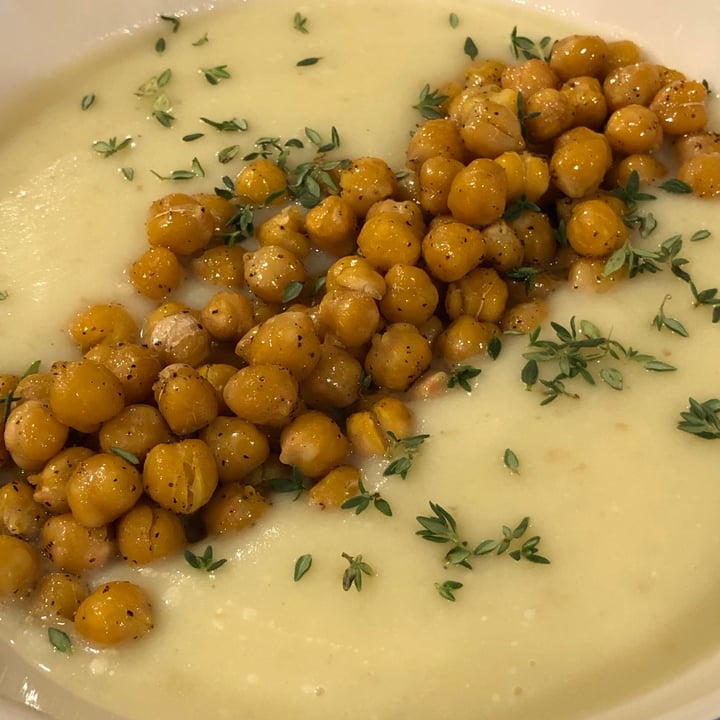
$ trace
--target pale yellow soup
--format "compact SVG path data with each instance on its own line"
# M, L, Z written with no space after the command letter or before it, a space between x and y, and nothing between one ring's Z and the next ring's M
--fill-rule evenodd
M540 391L526 392L520 378L527 339L507 336L500 360L483 360L471 395L460 390L416 406L420 431L430 434L406 479L381 477L378 467L366 467L368 486L390 500L395 515L311 509L305 499L278 498L263 522L244 533L212 541L216 556L229 561L212 576L192 570L181 557L138 570L113 565L95 579L132 578L147 588L155 607L156 629L141 640L114 649L92 650L78 640L70 657L52 650L44 629L9 605L0 616L0 636L42 675L39 685L5 682L3 691L59 718L98 718L46 684L47 677L76 696L133 720L192 718L397 720L579 718L645 691L679 674L720 645L716 616L718 532L717 444L675 429L690 396L702 400L720 395L719 338L709 308L694 308L688 287L667 272L637 278L605 295L564 289L551 299L551 317L566 326L572 317L590 320L622 343L678 366L677 372L658 374L623 365L625 389L619 393L602 384L573 386L580 399L562 398L543 408ZM505 57L512 25L531 37L569 33L558 21L462 2L312 2L302 5L311 33L292 30L293 5L255 2L215 14L185 18L175 35L163 24L52 82L26 107L2 120L7 141L0 148L0 285L1 369L21 372L37 357L46 362L74 353L64 331L74 312L91 303L118 299L140 313L147 306L136 298L122 271L144 248L143 221L150 200L172 190L205 191L239 170L239 159L223 167L214 153L236 141L248 153L259 135L299 136L307 125L328 137L332 124L341 132L341 155L378 154L399 169L410 131L421 119L412 107L426 81L434 87L462 71L464 38L471 33L483 57ZM429 500L448 508L471 545L528 516L549 566L514 561L506 555L476 558L472 570L444 567L444 547L419 539L416 515L429 515ZM720 215L712 202L666 197L652 204L659 226L649 245L682 232L690 271L699 288L714 287L720 253L715 236L690 246L688 237L702 227L720 233ZM169 67L174 75L166 90L178 122L171 131L149 118L150 102L132 95L138 86ZM342 590L343 552L361 556L374 568L360 592ZM666 312L684 322L690 338L657 331L650 323L667 294ZM183 184L159 181L153 174L188 168L196 156L207 176ZM247 118L247 134L219 134L198 119ZM92 151L91 142L132 136L132 146L105 160ZM233 77L212 87L197 69L226 64ZM311 552L314 566L298 583L292 579L295 559ZM454 603L440 597L435 586L449 579L462 582ZM502 461L507 447L520 459L519 473L511 473ZM162 57L152 47L160 32L169 41ZM79 99L95 91L96 104L83 113ZM322 57L316 66L296 68L298 59ZM181 142L191 132L207 133L196 143ZM121 166L134 168L134 181L123 180ZM447 22L450 10L461 18L456 30ZM207 33L207 44L192 45Z

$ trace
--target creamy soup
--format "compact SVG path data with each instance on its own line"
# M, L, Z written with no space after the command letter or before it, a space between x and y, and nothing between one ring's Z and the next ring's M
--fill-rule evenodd
M483 360L471 394L460 391L416 405L420 431L429 435L405 480L367 467L368 485L392 502L393 517L374 512L323 511L282 496L260 523L239 535L212 540L215 556L229 561L213 575L194 571L181 557L138 570L113 565L95 579L132 578L149 590L155 610L156 629L137 642L98 651L77 644L69 657L52 650L44 629L12 607L2 609L0 633L11 649L39 670L37 685L8 674L3 691L58 718L100 717L53 688L48 679L86 701L130 720L193 718L396 720L578 718L614 706L676 676L720 646L716 617L719 488L715 443L676 430L689 396L702 400L720 395L719 340L709 307L694 308L688 286L666 272L634 278L606 295L564 289L551 298L551 316L566 327L572 317L589 320L618 341L678 367L676 372L650 373L635 363L622 364L624 390L578 382L568 388L580 395L541 406L541 390L526 391L520 377L528 339L507 336L498 361ZM0 289L8 294L0 305L0 369L21 372L36 358L46 362L74 353L64 331L73 313L91 303L115 300L144 311L122 271L144 248L143 223L149 201L171 190L206 191L241 165L217 163L217 150L236 142L248 153L259 135L299 136L307 125L327 136L333 124L340 131L343 156L374 154L401 168L409 131L421 120L412 106L425 82L435 87L464 68L464 37L472 35L483 57L505 57L512 26L533 37L562 36L571 30L553 18L479 7L469 2L311 2L303 3L309 34L292 29L294 5L256 2L210 15L184 17L177 33L163 23L65 74L0 121L7 142L0 148ZM494 555L472 559L473 569L444 566L445 547L422 540L416 515L430 515L429 501L449 509L471 546L528 517L548 566ZM690 273L700 289L718 284L720 213L710 201L664 196L651 207L659 222L649 246L681 232ZM132 93L168 67L174 72L167 90L177 122L170 131L148 116L152 105ZM344 553L362 556L372 568L360 592L343 590ZM219 134L201 123L199 117L248 119L244 135ZM688 339L651 325L666 295L665 311L685 324ZM207 177L173 183L153 176L189 168L196 156ZM131 146L105 159L92 150L92 141L132 138ZM226 65L232 77L211 86L197 68ZM295 560L312 553L313 565L301 580L293 581ZM451 603L436 591L446 580L462 583ZM503 461L506 448L520 460L516 473ZM704 227L712 237L691 245L688 237ZM96 103L83 112L79 101L92 91ZM159 34L168 42L162 56L153 50ZM180 138L196 131L207 135L192 144ZM297 60L321 57L316 65L296 67ZM133 168L134 180L125 180L120 168ZM451 10L460 18L456 29L447 20Z

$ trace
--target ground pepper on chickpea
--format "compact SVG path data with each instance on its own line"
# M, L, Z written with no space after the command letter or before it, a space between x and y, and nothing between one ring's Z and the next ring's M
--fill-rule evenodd
M628 241L627 207L615 189L633 180L653 185L670 173L657 151L673 146L678 178L700 198L720 195L720 135L707 130L706 85L645 59L635 43L574 34L548 47L548 59L527 50L513 33L518 63L485 60L467 67L464 81L423 93L427 120L415 129L407 149L407 171L400 177L381 158L369 157L320 165L320 194L305 212L291 199L288 168L265 154L250 160L231 185L232 192L166 195L150 205L146 227L149 248L129 269L129 279L143 296L160 303L139 325L120 305L96 305L79 313L69 330L83 356L22 377L0 375L4 411L0 459L10 478L0 489L0 597L28 597L30 611L47 623L73 623L78 634L92 643L110 644L141 635L153 627L152 608L142 589L129 582L106 582L91 592L83 574L118 557L138 566L183 550L190 539L242 530L270 511L271 479L300 477L317 508L337 508L364 489L358 462L363 456L384 455L396 440L416 431L407 398L427 398L447 388L452 370L484 355L505 331L530 332L546 319L545 296L561 284L604 291L628 274L625 267L605 273L607 258ZM171 299L188 271L221 289L199 310ZM247 226L248 210L268 205L277 211L255 230L256 250L224 241ZM303 262L315 248L329 257L327 271L318 274Z

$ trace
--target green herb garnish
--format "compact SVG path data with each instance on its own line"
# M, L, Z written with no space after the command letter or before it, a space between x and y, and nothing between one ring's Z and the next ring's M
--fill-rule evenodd
M401 479L406 479L408 473L412 466L415 456L426 439L430 437L428 434L420 434L403 438L398 438L393 432L389 431L386 433L392 442L387 452L391 455L402 453L402 456L392 461L385 469L383 473L384 476L400 475Z
M318 63L322 58L320 57L307 57L296 62L296 67L305 67L312 66Z
M459 387L469 393L473 391L469 381L481 373L481 369L468 365L461 365L454 369L447 379L447 388Z
M422 116L427 119L439 119L445 116L440 112L439 108L449 97L440 93L439 89L431 90L427 83L420 92L418 103L411 107L418 110Z
M111 156L120 151L130 146L132 141L132 137L126 137L125 139L118 143L116 137L112 137L105 141L96 141L92 143L92 147L95 152L106 158Z
M311 554L303 554L297 558L294 568L294 581L297 582L311 569L313 559Z
M551 52L552 42L551 38L548 36L543 37L538 43L526 37L518 35L516 25L511 32L511 51L515 59L519 59L521 55L527 60L534 59L549 61ZM550 50L547 49L550 45Z
M435 583L435 586L440 596L449 601L453 602L457 601L454 592L464 587L462 582L452 580L448 580L442 583Z
M205 76L206 81L212 85L217 85L221 80L230 79L232 74L227 69L228 65L219 65L214 67L204 68L200 67L200 72Z
M84 96L81 101L81 108L83 111L87 110L94 104L96 97L94 93L91 93Z
M118 446L110 446L110 452L116 455L124 460L129 463L135 466L140 465L140 461L137 456L130 452Z
M307 17L303 16L300 12L296 12L293 17L293 28L304 34L308 34L309 32L306 25L307 23Z
M705 439L720 439L720 399L715 398L700 402L693 398L689 398L689 410L681 413L682 421L678 423L678 428L681 430Z
M48 637L51 644L56 650L62 653L69 654L72 652L72 642L69 636L64 631L54 627L48 627Z
M374 573L373 569L367 562L363 561L362 555L352 556L344 552L341 555L348 561L349 567L344 570L342 581L342 586L344 591L348 591L354 584L358 592L362 590L362 586L363 574L371 577Z
M197 555L189 549L184 550L184 558L190 566L196 569L203 570L208 573L211 573L218 569L226 563L227 559L214 560L213 555L213 549L211 545L208 545L202 555Z
M371 504L380 512L388 517L392 517L392 510L388 502L382 498L379 492L370 493L365 487L361 478L358 483L360 494L346 500L341 506L342 509L355 509L355 514L359 514L366 510Z

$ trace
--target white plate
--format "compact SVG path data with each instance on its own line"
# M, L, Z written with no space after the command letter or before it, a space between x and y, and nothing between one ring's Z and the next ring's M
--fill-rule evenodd
M45 0L1 0L0 8L0 96L5 100L26 90L32 80L44 77L55 69L86 54L110 37L124 34L155 19L158 13L169 14L192 9L204 4L187 0ZM516 5L550 12L576 19L579 26L592 30L594 26L615 25L647 49L657 48L666 64L675 64L689 74L708 79L712 87L720 87L720 44L716 38L720 11L716 0L687 0L673 3L648 0L515 0ZM720 716L719 659L714 659L690 670L687 674L651 694L595 719L600 720L709 720ZM21 663L6 650L0 648L0 686L26 687L28 702L32 703L32 688L47 682ZM32 720L41 718L39 713L0 698L0 718L7 720ZM110 715L97 713L98 720L110 719Z

